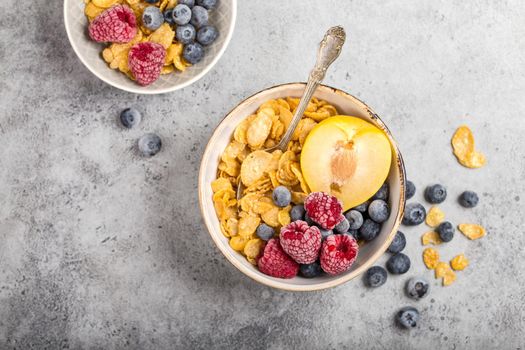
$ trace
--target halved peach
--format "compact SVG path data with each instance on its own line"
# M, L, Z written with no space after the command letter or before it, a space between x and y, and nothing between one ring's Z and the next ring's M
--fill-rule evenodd
M335 116L326 119L314 127L305 140L301 154L301 169L306 182L313 192L321 191L336 196L343 204L344 211L364 202L374 195L384 182L390 170L392 153L391 146L388 138L382 130L370 123L357 117L347 116Z

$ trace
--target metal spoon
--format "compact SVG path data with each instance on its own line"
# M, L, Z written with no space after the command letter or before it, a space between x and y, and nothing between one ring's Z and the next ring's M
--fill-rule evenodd
M270 153L276 150L286 151L293 134L297 127L314 93L318 86L324 78L328 68L336 59L339 56L346 38L346 34L344 30L341 26L336 26L329 29L326 33L318 48L316 64L310 73L304 92L296 109L292 119L286 132L283 136L278 144L270 148L263 150ZM244 191L243 181L239 181L237 192L237 200L241 198Z

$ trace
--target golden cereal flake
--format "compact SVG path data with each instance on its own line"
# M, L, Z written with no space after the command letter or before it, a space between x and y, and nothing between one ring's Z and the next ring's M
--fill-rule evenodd
M469 264L469 260L463 255L465 254L461 254L456 256L450 261L450 265L454 270L459 271L464 270Z
M256 239L252 239L247 242L244 248L244 255L248 258L257 259L255 258L259 257L265 245L264 241L258 238L254 238Z
M248 155L242 164L240 173L242 182L246 186L250 186L258 180L262 178L271 164L272 160L272 155L265 151L259 150L253 152Z
M453 149L453 152L457 159L459 163L466 167L473 168L478 168L484 165L486 161L485 157L481 152L476 151L474 137L471 130L468 126L463 125L458 128L454 134L451 141Z
M438 233L434 231L429 231L421 236L422 245L426 245L430 244L434 245L438 245L443 243Z
M445 217L445 213L437 206L432 206L429 211L427 215L425 220L427 225L431 227L437 227L440 223L444 221Z
M473 224L460 224L459 223L458 228L465 236L471 240L479 239L480 238L486 235L486 231L481 225Z
M436 250L432 248L426 248L423 252L423 260L425 264L428 269L434 269L436 268L439 261L439 252Z
M443 281L443 286L448 286L452 284L456 279L457 277L454 271L450 269L449 269L444 272Z
M440 278L444 277L447 271L451 270L450 266L448 263L439 261L436 265L435 270L435 278Z
M272 119L275 114L272 108L266 108L261 110L257 112L257 117L252 121L247 130L247 141L251 148L256 149L261 148L268 137L271 131L272 123Z

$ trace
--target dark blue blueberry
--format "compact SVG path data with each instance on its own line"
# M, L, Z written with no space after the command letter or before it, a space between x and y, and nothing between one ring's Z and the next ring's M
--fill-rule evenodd
M398 253L402 251L405 248L406 244L406 238L403 232L399 231L398 230L395 236L388 249L389 253Z
M357 210L359 212L363 213L367 212L368 207L369 203L368 201L367 201L351 209L353 210Z
M407 329L414 328L417 326L417 322L419 321L420 317L420 315L417 309L413 307L404 307L398 311L396 315L396 320L398 324L402 327Z
M424 196L426 200L430 203L435 204L441 203L446 199L447 193L446 188L443 186L439 184L434 184L436 185L429 186L425 189Z
M362 225L364 220L363 215L358 211L354 209L348 211L345 215L345 216L349 223L349 229L355 230L359 229Z
M443 242L448 242L452 240L454 236L455 230L454 226L450 223L450 222L447 221L440 223L436 230L440 237Z
M277 186L273 191L272 195L273 201L277 206L281 207L285 207L289 205L291 201L291 192L284 186Z
M291 221L304 220L305 212L304 206L302 205L297 205L293 206L290 212Z
M406 184L406 190L405 194L406 200L410 199L411 198L415 195L416 189L416 188L413 182L411 181L407 181Z
M268 225L264 223L262 223L257 227L256 232L257 236L261 239L265 241L267 241L271 239L275 234L275 232L274 228L273 228Z
M194 42L192 43L186 44L184 47L183 54L183 58L187 61L192 64L195 64L201 61L204 55L204 50L202 46L199 44Z
M360 239L359 236L359 232L360 231L351 229L346 233L349 235L353 237L356 241Z
M304 217L304 221L310 226L317 226L317 224L309 217L307 213L305 213Z
M218 0L196 0L197 4L198 5L203 7L209 10L215 8L217 1Z
M430 286L429 282L425 279L421 277L413 277L407 281L405 288L407 295L411 298L418 300L425 297L429 293Z
M303 277L308 278L313 278L318 276L322 274L322 270L320 265L318 261L310 264L304 264L300 265L300 273Z
M200 28L197 33L197 41L203 45L205 46L209 45L215 41L218 36L219 32L217 30L214 26L207 25Z
M389 272L393 274L402 274L406 273L409 269L411 265L411 264L410 260L408 256L402 253L398 253L391 256L386 263L386 267Z
M120 116L120 120L123 126L127 128L132 128L140 123L141 119L141 113L137 110L133 108L126 108L121 112Z
M374 239L379 234L381 227L381 225L370 219L366 219L361 227L360 226L359 233L359 237L365 240L366 241L370 241Z
M178 0L177 3L178 4L182 4L186 5L190 8L192 8L195 4L195 0Z
M192 10L192 13L190 23L196 27L196 28L200 28L208 24L208 12L205 7L199 6L194 6Z
M173 17L173 8L164 11L164 21L169 24L172 25L174 24Z
M477 194L475 192L471 191L465 191L460 195L459 200L459 204L464 207L467 208L471 208L475 207L478 203L479 202L479 198Z
M159 136L155 134L149 133L141 137L138 142L138 148L142 155L148 157L154 156L160 151L162 146L162 142Z
M387 272L383 267L379 266L373 266L367 270L364 276L365 284L370 287L374 288L378 287L382 285L386 282L387 278Z
M412 226L421 224L425 220L426 216L426 210L421 204L417 203L410 203L406 205L402 221L403 225Z
M349 221L345 217L341 222L334 227L334 228L335 233L341 234L345 233L350 229L350 225Z
M372 198L373 199L380 199L385 201L388 199L389 195L389 187L387 183L384 183Z
M327 230L320 228L319 228L323 240L334 233L333 232L332 230Z
M390 214L390 210L388 205L385 201L380 199L375 199L377 200L372 201L369 206L368 208L368 212L370 219L371 219L378 223L381 223L387 220Z
M192 10L187 5L183 4L178 4L173 10L173 22L178 25L184 25L189 23L191 19L192 15Z
M142 21L145 27L151 30L155 30L159 28L164 22L164 16L163 14L158 7L154 6L149 6L144 9L142 17Z
M176 39L183 44L187 44L193 42L195 38L196 34L196 30L191 24L187 24L185 25L177 26L176 29Z

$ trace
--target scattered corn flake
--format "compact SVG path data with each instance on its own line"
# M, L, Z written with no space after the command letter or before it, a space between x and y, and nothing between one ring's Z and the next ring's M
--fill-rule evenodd
M422 245L426 245L430 244L434 245L438 245L442 243L443 243L438 233L434 231L429 231L421 236Z
M435 278L440 278L444 277L447 271L451 270L449 263L438 261L435 268Z
M445 217L445 213L437 206L432 206L427 214L426 219L425 221L428 226L433 227L437 227L440 223L444 221Z
M448 286L452 284L456 279L457 277L454 271L450 269L449 269L444 272L443 281L443 286Z
M434 269L437 267L439 260L439 252L436 250L432 248L426 248L423 252L423 260L425 264L428 269Z
M466 167L473 168L478 168L484 165L486 161L485 157L481 152L476 151L474 137L471 130L468 126L463 125L458 128L454 134L451 141L453 149L453 152L457 159L459 163Z
M451 265L452 269L459 271L464 270L469 264L469 260L463 255L465 254L461 254L456 256L450 261L450 267Z
M481 225L473 224L458 224L458 229L468 238L472 240L478 239L486 235L486 231Z

